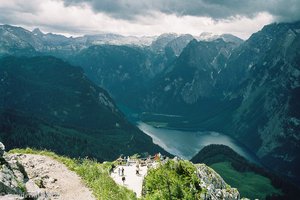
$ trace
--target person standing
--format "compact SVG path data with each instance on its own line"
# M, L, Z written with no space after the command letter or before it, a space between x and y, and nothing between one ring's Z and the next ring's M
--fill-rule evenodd
M122 171L122 176L124 176L124 168L122 166L121 173Z
M118 175L121 176L121 168L119 166L118 171Z
M130 164L130 157L128 155L127 160L127 166L131 165Z
M139 175L139 163L137 161L136 166L136 174Z

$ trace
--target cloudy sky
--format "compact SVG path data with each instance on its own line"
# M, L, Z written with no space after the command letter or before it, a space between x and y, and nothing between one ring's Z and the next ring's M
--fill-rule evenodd
M265 25L274 22L289 22L300 20L300 0L0 0L0 24L8 24L21 26L30 30L34 28L38 27L45 32L51 32L77 36L85 34L92 34L108 32L126 35L157 35L168 32L183 33L189 33L194 35L198 35L202 32L212 32L216 34L227 33L231 33L245 39Z

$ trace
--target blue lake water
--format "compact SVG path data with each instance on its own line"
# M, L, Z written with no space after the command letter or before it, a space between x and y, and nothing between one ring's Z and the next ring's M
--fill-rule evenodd
M258 159L252 153L242 146L239 142L227 135L220 133L208 131L203 132L197 131L193 131L195 132L189 131L173 130L162 128L157 128L147 124L143 122L138 122L137 127L152 138L154 143L157 144L170 153L176 155L185 159L190 159L200 151L204 147L211 144L222 144L228 146L241 155L246 158L250 161L255 163L259 163Z

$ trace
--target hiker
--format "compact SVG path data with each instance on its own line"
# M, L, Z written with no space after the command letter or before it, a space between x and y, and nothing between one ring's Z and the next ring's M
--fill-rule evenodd
M122 178L123 186L125 182L125 176L123 176Z
M119 166L118 171L118 175L121 176L121 168Z
M128 155L127 160L127 166L131 165L130 164L130 157Z
M139 175L139 164L137 164L136 167L136 174Z
M124 168L122 166L121 173L122 171L122 176L124 176Z

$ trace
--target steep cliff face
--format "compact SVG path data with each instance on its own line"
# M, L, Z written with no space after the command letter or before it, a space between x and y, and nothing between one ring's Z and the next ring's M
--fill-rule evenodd
M0 57L3 55L32 55L37 54L36 50L35 49L29 41L21 39L18 34L20 34L24 35L27 39L30 34L30 32L25 30L21 28L13 27L7 25L4 25L0 26ZM28 40L31 40L30 36Z
M247 62L241 67L244 71L246 80L237 87L238 93L243 99L241 104L233 116L233 128L235 131L234 135L254 150L255 150L258 156L262 158L262 161L271 166L279 172L299 178L300 174L295 167L299 165L299 140L299 119L300 115L299 110L300 66L299 62L300 48L300 23L292 24L277 24L269 25L249 39L249 43L257 42L246 49L258 52L246 68ZM237 60L242 58L238 57Z
M145 94L147 88L153 78L163 70L167 61L163 55L154 53L148 49L144 48L127 46L103 45L99 46L92 46L80 52L69 59L73 64L82 66L87 76L97 84L109 91L118 104L120 104L136 108L138 103L137 98Z
M167 43L165 47L165 51L170 50L175 56L179 56L183 50L189 43L189 42L193 40L194 38L193 36L189 34L184 34L186 35L181 35Z
M149 110L159 112L166 112L170 113L196 117L194 115L203 116L204 119L206 114L211 115L218 113L222 110L227 102L224 101L223 95L216 86L218 76L221 70L225 67L225 63L229 56L235 45L231 43L224 42L221 38L210 42L198 42L194 40L186 47L174 64L166 69L162 78L158 81L156 83L147 95L143 104ZM219 106L210 106L213 104Z

